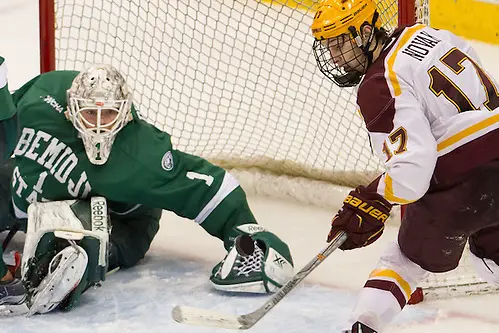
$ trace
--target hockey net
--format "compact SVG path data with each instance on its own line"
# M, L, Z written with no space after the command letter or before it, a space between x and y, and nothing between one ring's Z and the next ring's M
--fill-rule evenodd
M41 44L41 72L56 69L83 69L92 64L109 63L119 68L126 76L141 115L160 128L170 132L175 148L204 157L232 171L247 191L277 197L291 197L302 202L336 210L348 188L367 183L382 172L383 167L371 151L367 134L355 108L355 92L350 89L339 89L318 72L311 50L313 39L309 30L316 3L310 0L163 0L143 2L136 0L95 0L84 3L79 0L40 0ZM383 26L391 32L400 24L411 23L416 19L427 23L429 18L428 0L378 0L378 6ZM462 269L445 276L436 276L424 286L427 291L438 290L437 297L455 294L460 285L472 286L474 292L482 290L471 269L465 262Z

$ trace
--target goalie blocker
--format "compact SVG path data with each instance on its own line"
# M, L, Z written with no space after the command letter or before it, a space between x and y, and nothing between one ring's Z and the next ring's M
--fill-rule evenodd
M111 229L106 199L102 197L94 197L89 200L71 200L30 204L28 211L28 225L22 263L22 277L28 293L28 299L29 315L37 313L46 313L58 307L62 310L71 308L86 289L104 280L107 269L109 234Z

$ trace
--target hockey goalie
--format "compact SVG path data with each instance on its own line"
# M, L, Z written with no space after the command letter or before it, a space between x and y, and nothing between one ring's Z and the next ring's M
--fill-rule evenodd
M54 71L37 76L11 94L7 85L7 70L5 60L0 56L0 160L0 212L0 230L18 230L28 232L23 256L22 279L14 277L0 259L0 308L4 314L29 313L43 313L56 308L67 309L74 305L83 291L103 280L108 269L132 267L144 257L158 229L162 209L194 221L210 235L221 240L227 253L213 269L210 280L215 289L233 292L266 293L276 291L292 276L293 262L288 245L276 235L259 225L248 204L245 192L231 173L202 158L174 148L170 135L141 119L133 102L133 95L124 77L117 68L106 64L96 65L81 71ZM251 253L244 257L237 253L236 239L242 236L251 237ZM109 234L109 220L104 218L104 202L96 206L103 198L107 199L112 229ZM98 206L101 218L93 216Z

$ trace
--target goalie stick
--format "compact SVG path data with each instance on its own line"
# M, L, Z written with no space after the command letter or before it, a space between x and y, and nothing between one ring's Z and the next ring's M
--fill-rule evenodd
M221 328L245 330L251 328L271 310L276 305L308 275L347 239L346 233L341 231L334 237L332 241L305 266L297 273L282 287L273 295L258 309L250 313L237 316L220 312L186 306L175 306L172 311L172 316L175 321L186 324L200 326L208 326Z

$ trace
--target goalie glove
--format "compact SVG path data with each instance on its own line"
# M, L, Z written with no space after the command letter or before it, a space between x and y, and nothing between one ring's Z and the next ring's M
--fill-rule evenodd
M332 225L326 242L330 242L338 232L342 230L347 233L348 239L339 248L345 250L358 248L366 246L377 240L381 235L384 229L385 223L389 216L392 206L387 200L377 193L368 191L365 186L360 186L350 192L343 202L343 206L335 216L332 221Z
M210 279L215 289L223 291L234 292L263 293L275 292L293 276L293 261L288 246L274 234L265 230L264 228L256 224L245 224L234 228L236 236L235 240L230 248L226 257L218 264L214 268Z
M107 268L108 244L110 228L108 217L106 200L101 197L93 197L90 201L86 200L70 200L54 202L36 203L31 204L28 209L28 226L22 262L22 277L28 292L29 315L37 313L46 313L58 307L64 310L72 307L77 301L85 290L105 279Z

